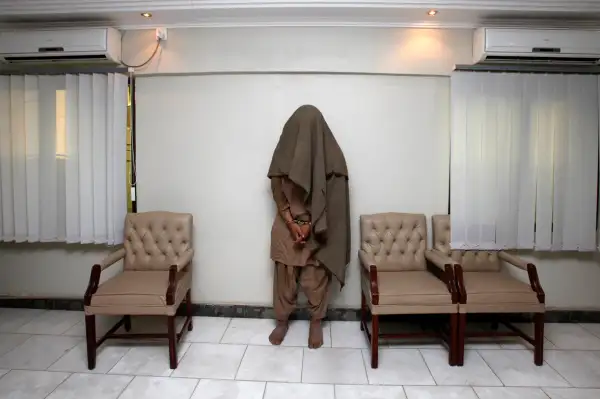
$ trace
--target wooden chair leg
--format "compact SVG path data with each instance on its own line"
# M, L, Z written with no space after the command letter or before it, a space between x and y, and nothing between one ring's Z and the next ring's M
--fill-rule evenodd
M538 366L542 366L544 362L543 358L544 354L544 313L536 313L534 316L534 328L535 334L534 338L535 342L534 349L534 363Z
M450 324L449 328L450 328L449 359L449 366L457 366L458 337L458 329L459 331L458 322L458 313L454 313L450 315Z
M169 351L170 367L172 369L177 369L177 352L176 343L177 337L176 339L175 320L175 316L167 316L168 332Z
M363 325L366 321L366 306L367 308L366 302L366 298L364 294L361 289L361 302L360 319L361 321L360 326L360 330L364 332L364 327Z
M87 351L88 365L88 369L93 370L96 365L96 330L95 315L86 315L85 317L86 333Z
M132 326L131 323L131 316L127 315L125 316L124 317L124 328L127 332L131 331Z
M466 327L466 314L460 313L458 316L458 329L456 349L456 366L464 366L464 358Z
M371 366L374 370L378 368L378 353L379 331L379 315L372 315L372 320L371 343Z
M189 289L186 295L186 307L187 317L189 321L188 324L188 331L193 331L192 312L191 291Z

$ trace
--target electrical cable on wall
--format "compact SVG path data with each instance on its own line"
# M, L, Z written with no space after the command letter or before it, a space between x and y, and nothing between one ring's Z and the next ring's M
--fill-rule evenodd
M156 45L154 50L149 58L144 62L138 65L130 65L121 60L121 62L123 65L129 68L140 68L145 66L151 62L157 53L160 46L161 40L159 37L156 42Z

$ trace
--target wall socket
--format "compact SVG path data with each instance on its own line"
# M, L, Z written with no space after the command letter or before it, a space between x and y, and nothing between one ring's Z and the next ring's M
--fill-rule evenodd
M156 40L166 41L167 39L167 28L161 27L163 28L156 28L155 32L156 36Z

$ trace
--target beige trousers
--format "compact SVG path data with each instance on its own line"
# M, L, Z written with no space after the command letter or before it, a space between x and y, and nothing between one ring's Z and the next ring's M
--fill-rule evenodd
M329 288L331 280L331 276L328 270L324 267L308 265L300 267L298 266L288 266L277 261L275 267L273 296L274 310L277 320L287 320L296 307L298 289L298 285L301 287L308 300L308 306L312 319L323 319L326 315L329 297Z

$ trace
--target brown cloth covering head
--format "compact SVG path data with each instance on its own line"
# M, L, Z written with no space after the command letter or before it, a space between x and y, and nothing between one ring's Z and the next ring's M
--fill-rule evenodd
M345 270L350 258L350 228L349 205L348 172L344 155L320 111L315 106L305 105L297 109L286 123L272 159L268 174L268 178L279 177L286 177L305 191L305 202L311 213L312 231L306 245L314 253L314 257L334 275L343 287L345 280Z

